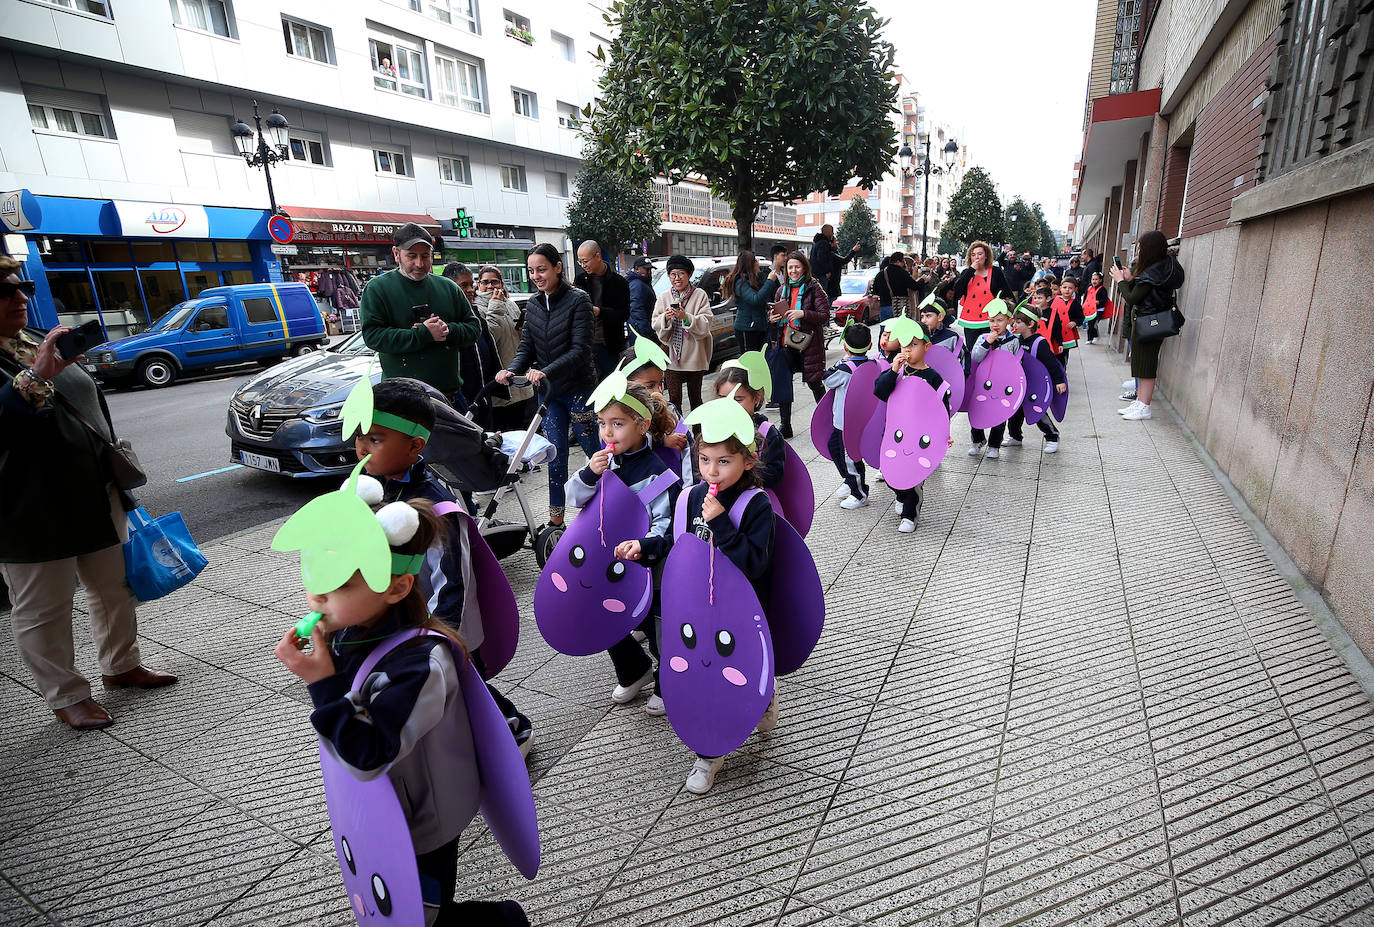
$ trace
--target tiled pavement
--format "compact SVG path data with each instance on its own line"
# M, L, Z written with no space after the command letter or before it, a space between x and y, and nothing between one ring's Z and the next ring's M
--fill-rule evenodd
M1161 924L1374 924L1374 709L1171 418L1123 424L1114 413L1123 367L1099 348L1076 350L1071 370L1075 397L1059 455L1043 456L1038 435L996 461L968 459L961 440L931 482L919 532L898 536L889 491L878 487L871 508L843 512L828 496L837 478L802 440L822 500L811 539L830 604L826 631L809 665L782 683L782 724L730 758L711 795L696 798L681 788L691 759L664 721L608 702L613 680L604 658L574 659L551 653L528 620L518 655L499 682L538 725L532 767L545 853L539 878L526 884L476 822L460 856L462 894L522 899L536 925ZM0 923L11 925L345 924L351 921L334 864L303 690L270 657L271 646L304 606L294 559L266 551L275 523L211 546L212 566L194 587L140 610L147 662L182 675L173 689L102 696L118 720L109 731L76 735L56 723L35 695L6 638L0 683L0 761L8 794L0 827ZM536 571L529 554L507 563L520 600L529 603ZM78 623L81 667L97 674L88 631Z

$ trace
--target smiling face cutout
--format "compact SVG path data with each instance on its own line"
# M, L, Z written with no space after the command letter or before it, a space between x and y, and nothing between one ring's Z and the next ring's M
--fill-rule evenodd
M883 434L879 455L884 480L894 489L910 489L918 485L938 467L948 449L950 422L943 400L926 381L918 377L910 376L901 379L888 400Z
M684 745L703 756L723 756L743 745L760 721L772 697L774 684L774 656L768 625L756 595L747 578L723 555L692 534L679 536L664 568L663 588L673 593L663 597L660 688L670 722Z
M649 515L642 500L609 470L600 478L596 495L564 532L540 575L535 591L534 610L537 627L550 646L564 654L582 656L604 651L628 635L646 614L652 599L652 571L638 563L614 558L614 547L623 541L645 537L649 528Z
M1018 358L1007 351L993 350L975 368L970 380L973 388L965 402L971 427L977 429L990 428L1009 420L1024 400L1027 386L1026 378Z

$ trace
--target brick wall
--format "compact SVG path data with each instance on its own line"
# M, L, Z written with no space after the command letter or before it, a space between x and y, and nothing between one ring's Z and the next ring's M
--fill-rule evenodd
M1199 235L1222 228L1229 222L1231 199L1254 185L1263 127L1267 80L1276 36L1272 32L1203 108L1197 118L1188 166L1187 195L1181 230L1183 236Z
M1189 163L1190 148L1174 145L1167 150L1162 180L1157 228L1168 238L1178 237Z

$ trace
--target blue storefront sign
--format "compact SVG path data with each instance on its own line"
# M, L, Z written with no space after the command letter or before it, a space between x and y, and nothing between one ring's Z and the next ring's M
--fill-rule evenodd
M14 255L24 259L25 275L36 282L36 293L30 307L30 324L40 328L100 320L110 340L148 328L175 305L212 286L281 280L281 268L270 248L266 210L137 201L98 200L36 195L23 190L0 194L0 220L11 244L21 234L28 252Z

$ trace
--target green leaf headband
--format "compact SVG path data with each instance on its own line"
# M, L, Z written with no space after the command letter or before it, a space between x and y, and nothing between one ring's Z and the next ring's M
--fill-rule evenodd
M707 402L692 410L683 420L689 426L699 426L701 433L701 440L709 445L721 443L733 436L753 452L756 446L756 429L753 419L739 404L735 397L739 388L737 384L726 396Z
M936 291L933 289L918 305L918 312L930 306L934 305L938 297ZM943 306L936 306L937 311L940 311L943 315L944 311Z
M1028 304L1028 302L1023 300L1014 310L1014 315L1019 315L1037 324L1040 322L1040 317L1033 307Z
M985 306L985 312L989 319L998 316L1004 316L1011 317L1014 311L1009 307L1005 301L999 298L994 298Z
M771 396L772 388L772 376L764 353L760 349L741 354L737 359L723 363L721 368L741 368L747 372L750 389L757 391L761 390L764 394L765 400Z
M918 339L929 342L929 337L919 322L911 318L900 316L888 320L882 323L882 327L888 332L889 336L897 341L900 346L904 347L914 340Z
M341 409L342 433L344 440L348 440L355 432L366 434L374 423L397 431L412 437L417 436L428 440L431 434L429 429L390 413L375 410L371 373L375 356L363 376L350 391Z
M645 419L651 418L650 410L641 402L628 394L629 383L628 376L622 365L613 370L597 387L589 397L588 402L594 412L600 412L613 402L622 404L636 412Z
M627 377L646 365L652 365L661 370L667 371L669 364L668 356L661 346L650 337L641 333L636 329L636 336L634 344L634 358L626 365L625 373Z

